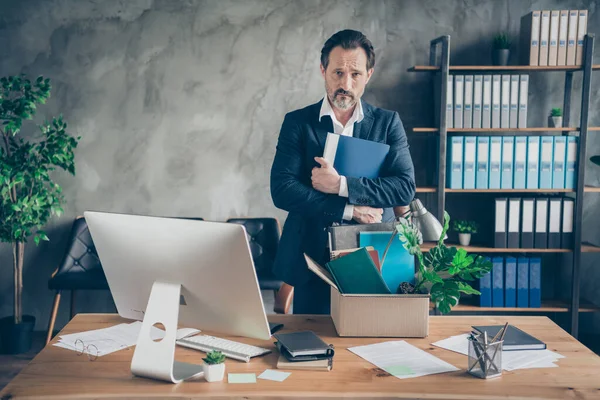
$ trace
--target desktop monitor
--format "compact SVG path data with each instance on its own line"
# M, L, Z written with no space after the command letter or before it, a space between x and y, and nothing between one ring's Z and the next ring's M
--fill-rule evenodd
M88 211L84 214L119 314L124 318L142 320L153 285L156 281L181 284L179 323L185 326L226 334L261 339L270 339L270 331L245 230L242 225L216 222L120 214Z

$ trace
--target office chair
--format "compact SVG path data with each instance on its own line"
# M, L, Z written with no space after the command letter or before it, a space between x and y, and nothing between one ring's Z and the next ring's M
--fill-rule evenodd
M272 290L275 295L275 305L274 309L275 313L288 314L293 298L293 287L276 278L272 271L272 268L279 243L281 232L280 226L278 220L274 218L230 218L226 222L244 225L247 233L259 284L261 290Z

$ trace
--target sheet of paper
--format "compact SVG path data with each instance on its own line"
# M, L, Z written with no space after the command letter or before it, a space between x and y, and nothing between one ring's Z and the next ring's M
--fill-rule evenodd
M404 341L390 341L371 345L360 346L348 348L348 350L400 379L410 378L459 370L460 369Z
M288 378L291 374L291 373L286 372L267 369L262 374L257 377L260 379L269 380L281 382Z
M256 383L256 374L252 373L229 373L228 376L228 383L240 384L245 383Z

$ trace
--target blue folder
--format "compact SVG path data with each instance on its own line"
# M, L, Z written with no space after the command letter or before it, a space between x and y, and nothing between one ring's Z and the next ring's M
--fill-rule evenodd
M502 141L501 182L501 189L513 189L513 177L514 155L514 137L503 137Z
M523 136L516 136L515 139L514 166L513 177L513 188L518 189L524 189L526 186L526 177L527 155L527 137Z
M531 258L529 262L530 267L529 282L529 308L541 308L541 258Z
M504 283L505 289L505 307L516 307L516 298L517 276L517 271L516 258L512 257L506 257L505 262L505 279Z
M540 137L536 136L529 136L528 139L527 166L527 178L526 189L538 189L539 175L539 157L540 141ZM537 150L537 156L534 157L529 151L531 146L535 146Z
M488 189L489 167L489 160L490 152L489 148L490 142L490 137L481 137L477 137L477 148L476 171L476 189Z
M339 174L348 177L363 178L375 178L379 177L380 170L390 149L389 145L359 138L328 133L325 146L324 157L328 159L328 154L335 154L333 161L333 166Z
M492 260L493 267L492 270L492 307L504 307L504 296L503 267L503 257L494 257Z
M480 307L492 307L492 289L491 285L492 281L492 273L490 272L480 278L479 292L481 293L480 298ZM485 257L486 260L491 261L489 257Z
M575 189L577 180L576 179L577 174L576 174L578 151L578 138L574 136L568 136L567 139L567 157L566 161L565 182L565 188L570 189Z
M529 305L529 259L525 257L519 257L517 260L517 307L522 308L527 308Z
M475 136L468 136L464 138L463 153L463 189L475 189L475 171L476 157L477 145ZM471 148L475 153L473 154L469 154L469 157L467 157L467 152L471 151Z
M539 168L540 172L539 179L539 189L547 189L552 188L552 180L553 158L553 138L550 136L542 136L540 140L540 157Z
M414 256L410 255L404 247L398 237L395 237L389 249L381 272L384 280L392 293L395 293L400 283L405 282L414 283L415 267ZM392 233L391 232L359 232L359 244L361 247L372 246L377 250L381 260Z
M448 142L448 154L447 167L448 171L447 175L448 179L448 187L454 189L463 189L463 153L464 137L460 136L453 136Z
M565 173L566 151L566 136L555 136L554 139L554 150L553 167L552 188L557 189L565 189Z
M489 189L499 189L501 186L501 171L502 149L502 137L498 136L492 136L490 139L490 150L489 159L490 163L489 168Z

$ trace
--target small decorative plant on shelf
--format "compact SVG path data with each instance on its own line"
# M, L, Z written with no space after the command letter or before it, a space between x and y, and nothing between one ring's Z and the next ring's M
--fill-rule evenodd
M218 351L213 351L206 354L208 355L203 359L204 362L203 366L204 376L207 382L211 382L222 381L224 377L225 369L225 356L222 352Z
M553 127L557 128L562 127L562 116L563 116L561 108L557 107L551 109L550 117L552 122Z
M406 219L401 219L399 224L396 228L399 234L399 238L410 254L416 256L418 261L418 272L417 283L413 287L410 283L404 282L398 287L398 293L408 294L420 292L427 289L437 309L443 314L449 313L453 307L459 303L461 293L467 294L480 295L479 291L470 286L469 282L480 278L491 271L492 263L480 255L469 255L466 250L453 247L447 247L444 243L444 238L449 227L450 217L446 211L444 217L444 227L437 245L424 255L420 246L423 242L421 234L414 224Z
M511 40L507 33L500 33L493 37L493 44L492 57L493 65L502 66L508 65L510 54Z
M475 221L465 220L454 220L453 223L453 230L458 233L459 239L459 243L463 246L467 246L470 244L471 236L472 234L476 234L478 229L478 225Z

